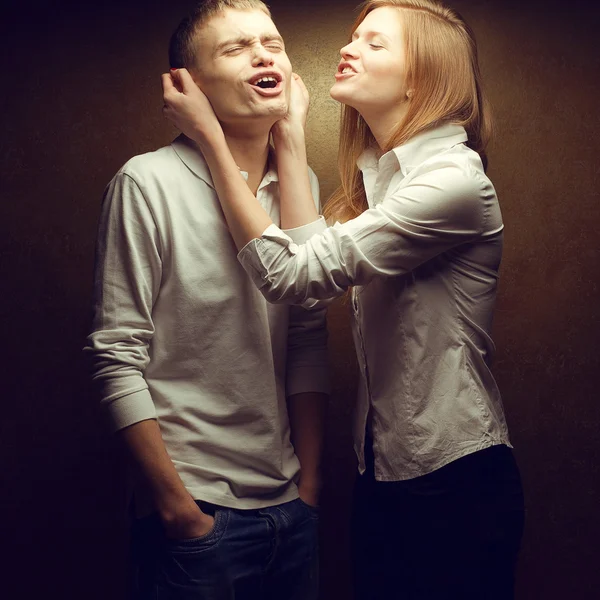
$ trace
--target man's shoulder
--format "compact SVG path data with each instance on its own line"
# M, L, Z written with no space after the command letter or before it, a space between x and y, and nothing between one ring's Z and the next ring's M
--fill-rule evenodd
M133 179L138 183L142 183L147 180L170 176L173 172L174 164L179 161L178 156L170 144L156 150L134 156L125 163L118 172L116 176L125 175Z

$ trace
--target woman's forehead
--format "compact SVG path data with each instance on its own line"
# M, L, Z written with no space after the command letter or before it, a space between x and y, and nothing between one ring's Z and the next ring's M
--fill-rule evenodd
M389 6L383 6L375 9L368 13L362 21L358 25L353 33L353 38L357 35L365 36L371 34L383 34L392 39L402 37L402 17L401 12L398 8Z

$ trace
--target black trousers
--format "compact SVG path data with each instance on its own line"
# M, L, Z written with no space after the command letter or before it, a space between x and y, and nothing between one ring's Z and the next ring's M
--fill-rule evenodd
M470 454L422 477L396 482L376 482L373 472L372 450L370 444L367 453L367 472L356 480L352 521L355 586L356 600L512 600L514 596L514 572L523 529L524 512L522 488L518 469L511 451L506 445L499 445Z

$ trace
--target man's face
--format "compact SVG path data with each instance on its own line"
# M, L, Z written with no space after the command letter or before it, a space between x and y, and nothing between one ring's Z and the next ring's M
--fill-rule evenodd
M232 125L248 119L263 119L269 128L287 113L290 96L292 68L281 37L271 18L260 10L241 10L227 9L209 20L197 34L197 60L194 78L211 103L218 118L223 124Z

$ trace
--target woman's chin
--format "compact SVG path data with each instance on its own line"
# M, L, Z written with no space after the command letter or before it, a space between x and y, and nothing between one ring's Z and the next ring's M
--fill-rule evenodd
M340 103L348 106L352 106L352 101L351 97L342 90L340 90L338 85L339 84L335 83L330 90L330 95L332 99Z

